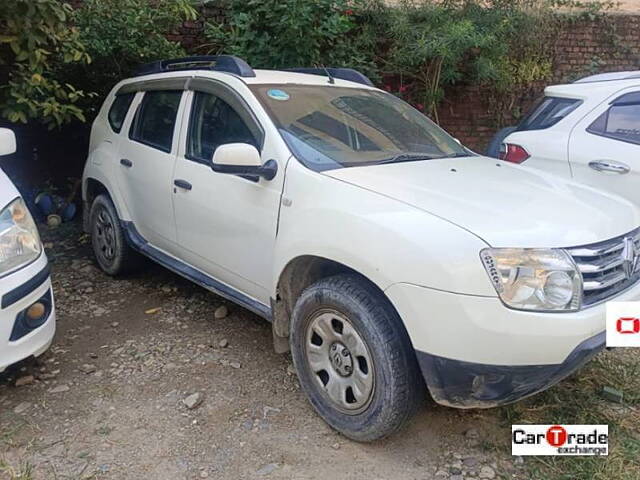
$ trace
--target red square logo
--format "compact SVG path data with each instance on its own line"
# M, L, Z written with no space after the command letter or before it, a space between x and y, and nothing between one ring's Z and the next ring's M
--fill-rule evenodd
M618 333L623 334L636 334L640 333L640 319L633 317L620 317L616 322L616 329Z
M606 303L606 345L609 347L640 347L640 301L624 302L618 302L612 301Z

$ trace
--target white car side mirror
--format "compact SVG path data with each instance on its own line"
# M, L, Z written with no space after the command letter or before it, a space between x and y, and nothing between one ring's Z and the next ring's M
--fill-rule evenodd
M0 156L15 153L16 149L16 140L14 132L10 129L6 128L0 128Z
M213 165L222 166L262 167L262 163L260 155L257 149L252 145L244 143L231 143L229 144L220 145L215 151L212 160Z
M268 180L272 180L275 176L277 172L277 162L274 160L268 160L263 166L260 154L256 148L252 145L244 143L223 144L216 148L212 159L211 166L214 172L252 177L262 177Z

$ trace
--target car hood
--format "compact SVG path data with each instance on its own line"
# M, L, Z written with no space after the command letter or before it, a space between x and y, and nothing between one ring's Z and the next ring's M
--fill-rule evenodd
M10 202L20 195L19 193L14 185L1 168L0 171L0 211Z
M322 172L333 178L391 198L437 216L473 233L493 247L543 248L579 246L604 240L627 233L640 225L640 210L626 200L571 181L567 181L540 171L484 157L470 157L409 162L338 169Z

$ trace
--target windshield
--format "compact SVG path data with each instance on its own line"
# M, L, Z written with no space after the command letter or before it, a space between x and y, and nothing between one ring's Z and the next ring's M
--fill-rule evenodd
M278 128L294 155L308 167L318 171L347 167L433 159L438 158L467 156L471 153L424 115L391 94L373 90L330 86L304 85L252 85L251 89L261 102Z

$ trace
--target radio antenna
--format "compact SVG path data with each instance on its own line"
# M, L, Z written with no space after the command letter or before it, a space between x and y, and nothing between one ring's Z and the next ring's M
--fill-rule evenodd
M323 64L322 68L326 74L328 78L328 83L331 84L335 84L335 80L334 78L326 67Z

